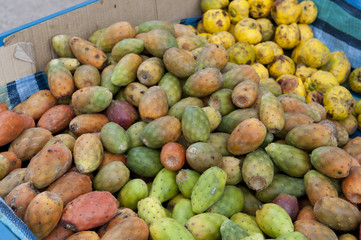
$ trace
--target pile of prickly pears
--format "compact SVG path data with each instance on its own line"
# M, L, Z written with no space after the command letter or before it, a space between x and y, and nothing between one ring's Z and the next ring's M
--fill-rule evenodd
M357 239L361 221L361 215L358 205L361 201L361 137L349 138L358 128L357 115L361 114L349 91L338 84L348 78L350 70L348 58L338 52L332 53L320 41L309 36L311 31L306 24L314 20L315 9L312 1L282 0L273 1L241 0L227 1L202 0L201 6L205 13L197 28L163 21L147 21L135 27L123 20L96 31L87 40L76 36L60 35L52 37L52 45L59 58L51 60L45 69L50 89L37 92L11 110L4 104L0 106L0 195L19 218L23 220L38 239L49 239L156 240L228 240L235 239L254 240L273 239L318 240ZM275 42L270 41L274 34L274 23L266 18L270 14L277 25ZM283 28L302 36L297 38L282 34ZM294 49L291 58L283 54L283 49ZM211 34L202 33L202 26ZM221 8L228 7L229 13Z

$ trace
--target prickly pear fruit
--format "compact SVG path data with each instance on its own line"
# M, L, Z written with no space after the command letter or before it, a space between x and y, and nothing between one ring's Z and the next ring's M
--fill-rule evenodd
M117 212L118 206L118 202L112 194L108 192L96 191L92 191L94 192L87 193L80 196L68 203L64 209L63 216L62 214L61 221L62 225L67 229L75 231L81 231L86 230L100 226L111 220L115 216Z
M148 124L140 120L140 122L137 122L132 125L127 129L126 133L128 137L129 143L128 141L129 149L136 147L143 146L144 144L141 139L140 136L142 129Z
M194 106L203 107L203 101L198 98L192 97L189 97L182 99L171 107L169 110L168 115L173 116L174 116L180 120L181 120L185 110L187 106Z
M222 88L225 88L233 90L235 86L239 84L241 82L248 80L254 81L255 83L259 83L259 79L260 79L257 73L254 69L254 68L248 65L240 65L225 73L223 76Z
M74 162L79 172L84 173L89 173L94 171L98 168L102 161L103 157L103 146L99 138L92 134L82 134L76 141L74 147L74 152L73 156L74 158Z
M79 196L92 191L92 182L89 176L80 173L75 171L70 172L64 174L64 175L50 185L47 189L47 191L53 192L57 194L63 201L65 206L71 201Z
M331 130L327 127L321 124L314 123L312 124L308 124L299 126L295 128L288 132L286 136L286 140L287 144L292 145L298 148L305 150L312 150L318 147L325 146L337 146L337 141L334 135ZM299 140L302 139L302 141Z
M122 59L121 58L115 67L112 74L111 81L114 85L119 86L125 86L132 82L136 79L137 75L137 71L142 61L141 57L139 55L132 53L125 55Z
M266 126L268 131L272 133L276 133L281 131L284 126L285 123L284 112L283 108L279 100L272 93L268 93L264 95L263 95L261 99L259 110L260 110L260 119L265 126Z
M197 64L196 69L197 70L208 68L216 68L220 70L224 68L228 61L228 56L229 58L227 51L222 45L216 44L207 44L202 50L198 56L196 60Z
M360 189L361 177L361 167L357 166L351 168L349 175L342 181L342 190L346 198L352 203L361 203L361 197L360 199L361 193Z
M294 231L294 227L291 219L287 212L281 207L276 204L272 203L269 203L262 205L262 208L256 212L256 219L257 223L264 233L271 237L276 238L286 233ZM275 218L278 221L274 221Z
M169 49L174 47L178 47L177 41L175 37L171 34L171 32L165 29L153 29L146 34L144 41L144 45L146 50L154 56L157 57L162 58L165 52Z
M184 196L184 197L189 198L191 197L192 191L200 176L200 174L192 170L188 169L181 169L176 176L176 182L178 187L180 191Z
M245 237L249 236L249 235L246 230L239 226L239 225L232 221L227 219L222 224L220 228L220 232L223 240L235 240L242 239Z
M355 230L359 227L361 220L361 214L358 209L358 208L349 202L340 198L336 197L329 196L325 196L317 201L314 206L314 213L317 219L317 220L335 230L346 231L350 231Z
M251 118L245 120L239 124L237 126L232 132L228 141L227 149L233 154L238 155L245 154L255 150L262 144L266 135L267 131L265 125L259 120L255 118Z
M24 177L25 179L26 168L17 168L12 171L4 178L0 181L0 197L5 198L5 196L9 194L11 191L13 189L19 185L25 182Z
M242 212L243 212L250 215L255 216L256 211L259 209L262 204L247 187L243 186L239 186L239 187L242 191L245 200L244 202L244 206L242 210Z
M115 161L107 164L98 172L94 179L93 184L95 190L100 191L107 191L113 193L114 193L120 190L125 184L129 179L130 172L128 168L120 161Z
M222 83L222 75L220 71L218 69L214 68L207 68L200 70L191 75L187 80L184 86L184 89L186 93L190 96L195 97L204 97L213 93L217 91L221 87Z
M313 119L315 122L319 122L321 119L321 117L319 113L314 109L307 104L300 100L295 98L289 97L284 97L280 99L280 101L285 112L290 113L301 113L306 115Z
M139 112L141 117L143 121L148 122L150 122L161 117L166 115L168 111L168 106L166 92L161 87L157 86L153 86L147 90L146 91L144 95L141 99L139 105Z
M105 234L101 239L106 240L123 240L132 239L143 240L147 240L149 236L149 230L147 224L141 219L137 217L129 217L117 224L112 228L108 231Z
M191 106L187 106L189 107L186 107L182 117L182 131L185 138L189 143L198 142L198 141L205 142L208 138L210 134L210 124L208 120L208 118L205 112L199 107Z
M258 84L252 81L248 80L247 80L240 83L233 89L232 94L232 101L234 105L240 108L245 108L249 107L253 105L257 99L258 95Z
M249 188L258 191L262 190L268 187L272 182L274 175L274 166L272 161L268 154L262 149L259 149L255 151L248 154L247 155L243 163L242 170L242 176L245 182Z
M186 151L186 159L188 163L192 168L193 169L199 172L203 172L209 168L213 166L220 166L222 161L222 156L220 152L217 148L210 144L201 142L197 142L189 146Z
M114 61L118 62L121 58L130 53L140 54L144 49L144 41L140 39L132 38L128 38L120 41L113 47L111 51L111 55L114 60Z
M214 108L220 112L222 116L226 115L230 113L236 109L236 108L232 101L232 92L234 92L230 89L219 89L219 90L213 93L210 97L208 102L209 106L210 106Z
M177 48L170 48L164 53L163 60L165 66L169 72L177 77L182 78L186 78L193 74L195 72L196 64L196 60L195 60L190 52L186 50Z
M176 182L176 178L177 172L169 170L165 168L163 168L156 176L153 182L149 196L150 197L154 197L156 198L162 203L168 200L169 200L178 194L178 187Z
M36 187L40 189L48 186L54 181L60 177L71 167L72 159L72 155L69 149L65 146L61 144L54 144L44 148L35 156L31 160L27 168L25 177L26 181L30 181Z
M329 177L336 178L343 178L348 176L351 166L352 156L342 149L337 147L329 146L323 146L325 147L320 147L313 150L311 154L311 162L314 167L319 171Z
M128 153L127 160L127 167L133 172L142 176L147 177L154 177L163 167L160 160L160 151L140 146L141 147L136 147L131 149Z
M238 224L241 227L246 230L246 231L249 235L260 234L264 235L263 234L256 221L256 218L252 216L240 212L235 214L229 219L231 220Z
M234 157L228 156L230 157L223 157L222 160L221 168L227 173L227 179L226 183L231 185L235 185L241 182L242 180L241 164L242 164L241 160Z
M138 217L138 216L135 212L128 208L126 208L120 207L122 208L118 208L117 212L114 218L105 224L100 227L97 232L100 237L103 237L107 231L109 231L113 228L117 226L118 226L119 223L126 219L134 217ZM142 220L144 223L146 225L144 221Z
M84 39L77 37L73 37L69 39L69 44L73 54L82 64L86 64L91 65L97 68L97 69L101 69L104 68L107 62L107 55L100 49L95 46L96 45Z
M66 238L68 240L81 240L85 239L90 240L100 240L100 239L97 233L93 231L80 231L82 232L78 232Z
M312 167L309 155L305 152L295 147L283 144L271 143L265 148L266 152L270 155L273 161L277 166L280 170L293 177L303 177Z
M355 236L348 233L347 234L343 234L338 237L339 240L357 240L357 238Z
M166 73L161 79L158 84L166 93L167 97L168 106L171 107L181 100L182 94L182 88L179 79L175 76L170 73Z
M57 99L65 99L70 98L74 91L75 91L75 87L72 74L71 73L64 65L61 61L57 59L54 59L49 62L48 77L48 82L50 90L53 96Z
M146 222L148 226L150 225L158 219L167 217L166 216L166 212L161 203L157 198L153 197L148 197L139 201L137 206L138 210L138 214L140 218L141 218Z
M295 178L282 174L275 174L272 182L266 189L256 192L256 196L260 201L265 202L272 202L276 197L278 194L283 192L293 196L298 197L297 198L304 195L305 193L305 188L303 179Z
M301 125L310 124L314 122L313 119L306 115L301 113L287 113L286 111L285 116L285 124L282 130L278 133L276 135L281 138L285 138L285 137L289 131L296 127Z
M200 177L194 187L191 195L192 211L196 213L201 213L205 211L221 198L222 194L223 194L226 183L227 174L223 170L218 167L211 167L204 172Z
M220 124L217 129L218 131L228 133L230 134L237 126L239 124L243 121L249 118L259 118L259 114L258 109L254 108L247 108L245 109L238 109L224 116L223 117Z
M191 201L188 199L180 199L175 205L172 212L172 218L174 219L183 225L192 217L196 214L192 211Z
M338 239L335 233L329 228L323 224L317 221L313 220L298 220L294 223L295 229L295 231L299 232L303 234L310 240L338 240Z
M285 210L290 216L292 220L295 220L299 212L299 207L298 202L296 197L284 193L280 193L273 201L272 203L274 203L280 206L285 209Z
M54 50L59 57L68 58L73 58L74 56L71 49L69 45L69 41L71 37L69 35L59 34L61 35L57 35L52 38L52 46Z
M100 48L104 50L106 52L110 52L115 45L120 41L127 38L131 38L134 37L135 33L130 23L123 21L121 22L117 22L113 24L108 27L102 32L97 40L96 45Z
M63 203L57 194L50 192L45 191L37 195L29 204L24 217L24 221L25 223L38 239L42 239L49 235L52 231L57 225L60 218L62 214L63 208Z
M222 195L220 199L211 206L207 211L208 212L218 213L227 217L230 217L237 212L238 212L242 211L244 204L244 197L241 189L237 187L233 186L226 186Z
M191 240L195 238L192 235L182 224L171 218L161 218L163 219L159 219L153 223L150 227L150 233L153 240L168 240L166 239L182 240L184 239Z
M145 198L148 197L148 187L146 183L141 179L132 179L124 185L124 186L120 191L117 198L120 203L120 205L130 209L135 210L137 209L137 204L140 200Z
M110 104L112 100L113 95L112 94L107 88L99 86L89 86L91 87L86 87L78 90L73 93L72 98L72 103L74 110L79 112L82 113L95 113L100 112L106 109Z
M14 188L4 199L6 203L14 212L20 219L24 220L24 217L28 206L32 200L36 197L39 192L30 182L26 182L26 183L21 184Z
M181 125L180 121L176 118L172 116L165 116L157 119L151 122L141 130L140 137L145 145L150 148L160 148L164 145L169 142L174 142L178 140L181 134Z
M109 120L118 124L126 130L135 122L136 122L139 117L138 113L132 105L125 101L119 100L115 100L108 106L107 110L107 114L106 114Z
M65 239L70 236L74 234L74 232L68 229L65 229L59 222L57 226L54 229L48 236L43 239L46 240L60 240Z
M325 196L332 196L337 197L338 195L336 188L333 186L331 180L327 177L315 170L310 170L304 177L304 184L307 195L312 205L314 205L317 201L318 200Z
M307 240L307 239L304 234L303 234L299 232L289 232L291 233L287 233L280 236L275 239L278 240L291 240L289 239L296 240Z
M188 230L193 236L196 240L216 240L221 238L220 229L220 228L222 224L227 219L226 217L219 214L213 213L201 213L189 219L185 226Z
M129 143L128 137L125 131L121 126L116 123L112 122L109 122L103 126L100 133L100 137L104 147L108 151L115 154L121 154L125 152L128 148L128 141Z

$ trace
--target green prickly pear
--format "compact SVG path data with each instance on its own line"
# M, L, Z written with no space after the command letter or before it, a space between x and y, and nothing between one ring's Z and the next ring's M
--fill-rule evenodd
M262 234L258 233L251 235L244 238L241 239L243 240L264 240L264 236ZM271 239L266 239L269 240L273 240Z
M162 77L158 84L158 86L162 87L166 93L167 96L168 106L171 107L178 102L181 98L182 94L182 90L181 85L179 79L175 76L168 72Z
M138 208L138 216L144 220L147 224L148 226L154 222L158 219L167 217L166 212L162 205L158 199L154 197L148 197L139 201L137 206Z
M171 218L161 218L163 219L159 219L152 224L151 223L150 229L150 233L153 240L166 240L170 239L175 240L186 240L184 239L190 240L194 239L194 238L190 232L181 224L175 220Z
M211 167L204 172L200 177L194 187L191 195L192 211L196 213L201 213L205 211L221 198L225 188L227 175L221 168L217 167Z
M168 112L168 115L173 116L174 116L180 120L181 120L185 110L187 106L194 106L203 107L203 103L201 99L194 97L189 97L182 99L171 107Z
M277 166L280 170L293 177L303 177L312 167L309 155L305 152L295 147L283 144L271 143L265 148L266 152L270 155L273 161Z
M241 189L234 186L226 186L222 195L220 199L207 210L207 212L211 212L216 213L229 217L238 212L242 211L244 204L244 197Z
M260 120L264 123L267 128L268 132L275 133L279 132L283 129L285 122L284 111L282 105L278 99L272 93L268 93L264 95L263 95L261 99L260 106L259 111L260 109Z
M180 199L175 205L172 212L172 218L176 220L183 225L192 217L196 215L195 214L192 210L191 201L188 199Z
M125 130L118 124L114 122L109 122L102 127L100 134L101 139L104 146L106 150L112 153L117 154L121 154L125 152L128 148L129 144L128 145L129 140Z
M307 238L302 233L298 232L289 232L291 233L287 233L280 236L275 239L277 240L307 240Z
M146 183L141 179L133 179L124 185L124 186L121 190L118 195L118 200L120 203L120 205L133 210L136 210L137 208L138 201L147 197L148 197L148 187Z
M284 234L294 231L294 227L291 219L287 212L283 208L276 204L271 203L267 203L262 206L256 213L256 219L257 223L261 229L266 234L271 237L276 238Z
M302 196L305 195L305 188L304 184L303 179L296 178L287 176L288 175L280 174L275 174L272 182L266 189L259 191L256 192L256 198L263 202L268 202L268 203L273 201L279 193L286 193L293 196L297 197L297 198Z
M238 224L241 227L246 230L247 233L251 236L255 234L262 234L263 237L263 234L256 221L255 217L249 215L244 213L236 213L229 219L231 220Z
M227 143L230 136L230 134L221 132L217 132L215 133L211 133L208 139L207 138L207 143L208 143L214 146L219 149L222 156L231 156L232 154L228 151L227 147Z
M243 212L250 215L255 216L257 210L259 209L262 204L247 187L243 186L239 186L240 190L241 189L244 196L245 202L242 211Z
M220 112L222 116L226 115L235 110L236 108L232 101L232 92L234 92L230 89L220 89L211 95L208 102L209 106L213 107L214 108Z
M224 216L219 214L213 213L201 213L189 219L185 225L185 226L188 230L193 235L196 240L217 240L221 239L220 228L222 224L227 218Z
M222 162L222 156L220 152L217 148L210 144L202 142L196 142L188 147L186 152L186 156L187 162L195 171L202 172L213 166L220 166Z
M232 221L227 219L222 224L220 228L221 236L222 236L222 240L237 240L242 239L245 237L249 236L249 235L246 230L239 226L239 225Z
M157 198L161 203L165 202L165 201L169 200L178 194L178 187L176 182L176 178L177 172L169 170L165 168L163 168L156 176L153 182L149 196Z
M265 151L261 149L255 151L248 154L247 155L243 163L242 170L242 176L245 182L249 188L258 191L262 190L268 187L272 182L274 175L274 170L273 163L271 159Z
M259 113L258 109L254 108L247 108L245 109L238 109L224 116L223 117L221 122L217 129L220 132L228 133L230 134L236 128L238 124L245 120L249 118L259 118Z
M210 134L210 124L208 118L206 114L200 107L190 106L188 108L187 106L182 117L182 131L185 138L188 142L192 143L201 141L202 142L206 142Z
M180 191L183 195L184 197L189 198L191 197L192 191L200 176L200 174L192 170L188 169L181 169L178 173L176 177L176 182Z

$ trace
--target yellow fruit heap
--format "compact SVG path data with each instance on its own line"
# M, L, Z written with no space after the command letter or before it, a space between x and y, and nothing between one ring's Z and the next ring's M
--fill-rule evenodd
M345 88L341 91L336 88L347 80L351 69L350 61L344 53L340 51L331 52L326 45L314 37L312 29L309 25L316 20L318 12L317 7L313 1L308 0L300 2L296 0L239 0L229 1L201 0L201 8L204 13L202 20L198 22L197 29L199 35L204 36L209 44L220 44L228 50L230 62L238 64L251 64L259 75L260 79L272 77L280 83L280 78L283 85L289 87L283 88L283 93L293 93L306 97L307 102L314 101L324 105L332 119L342 120L349 116L350 112L341 109L353 109L353 101L345 101L341 99L351 97L351 93ZM352 91L361 92L361 80L357 81L354 73L349 80ZM326 97L325 101L323 96L335 96L339 100L331 103ZM285 56L283 50L291 50L291 57ZM334 95L335 91L342 95Z

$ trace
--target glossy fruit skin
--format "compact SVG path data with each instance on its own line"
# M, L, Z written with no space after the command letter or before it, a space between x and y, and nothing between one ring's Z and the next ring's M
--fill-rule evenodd
M109 221L115 216L117 211L118 205L117 199L108 192L94 191L89 193L84 194L76 198L67 204L62 215L61 220L61 224L67 229L75 231L81 231L86 230L100 226Z
M42 239L51 233L51 231L55 228L57 224L60 219L63 209L63 203L61 199L57 195L57 194L45 191L45 192L38 194L29 204L24 217L24 221L29 228L34 234L34 235L40 239Z

